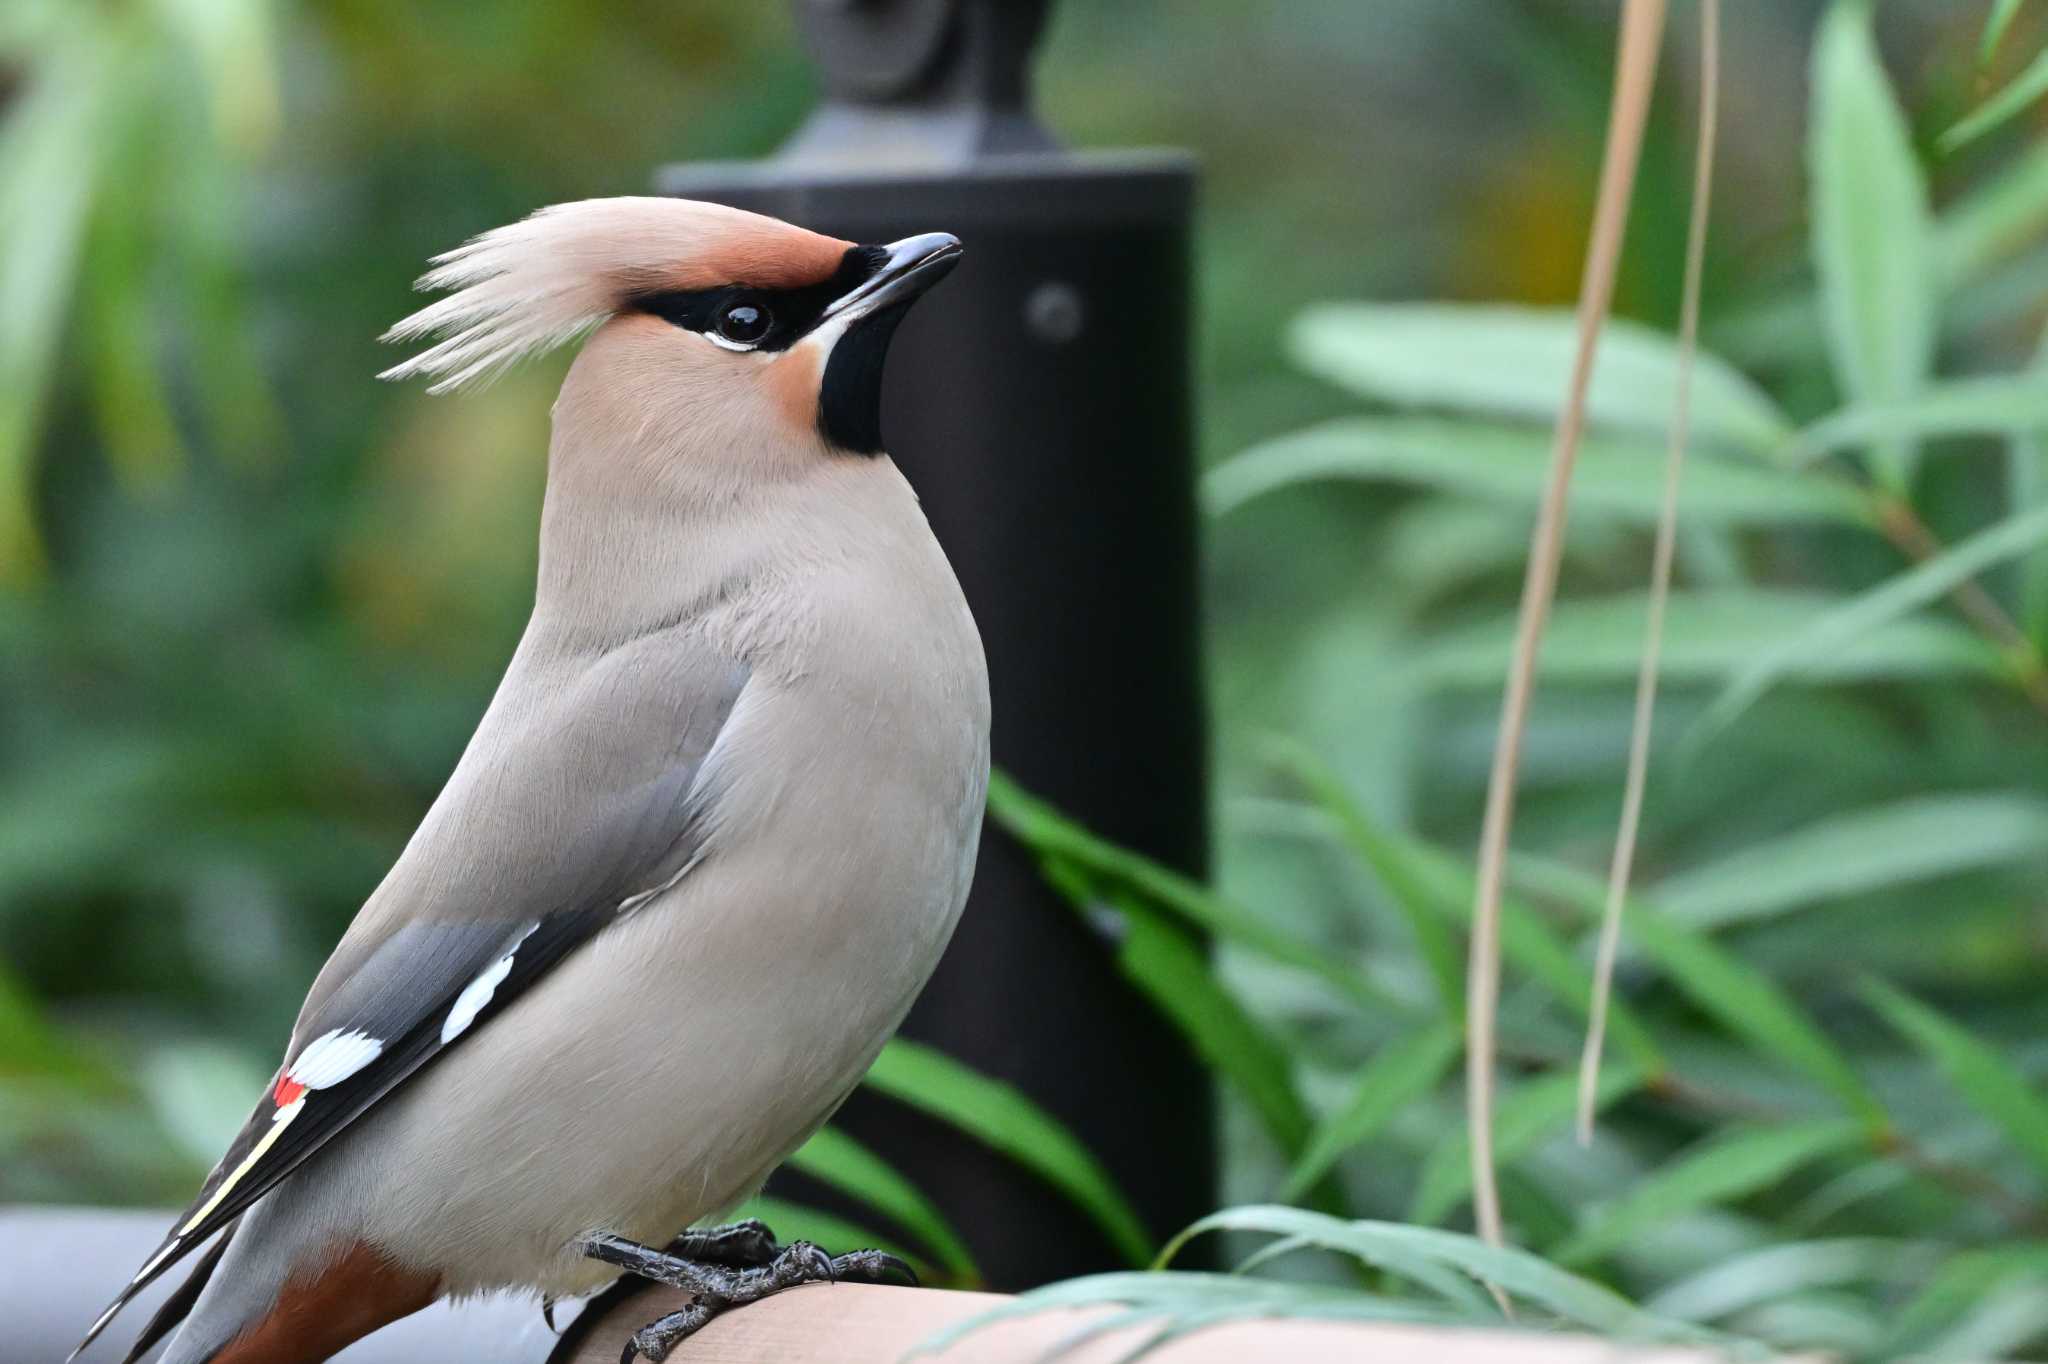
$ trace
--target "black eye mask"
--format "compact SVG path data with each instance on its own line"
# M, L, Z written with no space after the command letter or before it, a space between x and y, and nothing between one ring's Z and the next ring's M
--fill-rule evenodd
M811 332L827 307L872 277L887 260L887 251L877 246L853 246L846 251L835 274L820 283L792 289L767 289L736 283L702 290L649 292L631 297L629 307L661 318L682 329L699 333L734 350L783 351Z

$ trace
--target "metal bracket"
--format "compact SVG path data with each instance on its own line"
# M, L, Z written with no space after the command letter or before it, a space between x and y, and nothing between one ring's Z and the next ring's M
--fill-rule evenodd
M1029 111L1029 74L1033 48L1042 31L1052 0L794 0L795 19L805 48L823 74L827 100L783 152L786 158L812 162L837 160L857 146L871 163L878 147L891 149L903 164L956 163L989 154L1054 150L1055 143Z

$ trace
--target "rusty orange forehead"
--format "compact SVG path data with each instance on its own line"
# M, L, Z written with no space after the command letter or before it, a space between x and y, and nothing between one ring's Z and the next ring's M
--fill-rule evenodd
M839 269L845 254L854 244L772 219L750 215L737 215L719 224L687 258L654 268L653 288L688 291L738 284L767 289L801 288L829 280Z

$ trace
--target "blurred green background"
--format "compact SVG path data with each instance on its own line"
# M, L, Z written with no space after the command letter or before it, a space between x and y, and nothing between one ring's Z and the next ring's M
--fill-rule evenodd
M1956 1334L1985 1354L2041 1343L2048 1222L2048 878L2048 559L2034 358L2048 296L2048 159L2033 112L1952 153L1940 134L2043 48L2048 16L2025 4L1989 59L1979 53L1988 5L1898 0L1867 8L1803 2L1730 6L1698 420L1639 881L1652 924L1625 954L1613 1110L1594 1147L1571 1146L1554 1096L1575 1055L1588 923L1618 806L1680 282L1697 68L1693 5L1676 5L1616 305L1641 328L1611 340L1525 772L1517 846L1528 851L1504 1005L1508 1094L1530 1093L1509 1151L1509 1214L1519 1237L1633 1292L1666 1291L1732 1258L1827 1240L1887 1247L1811 1283L1771 1262L1741 1292L1678 1305L1779 1342L1865 1349ZM450 770L525 620L555 359L456 401L372 381L426 256L551 201L644 190L661 162L769 153L816 97L783 5L754 0L398 4L372 0L9 0L0 16L0 1201L182 1201L270 1070L306 983ZM1459 1223L1454 959L1521 566L1592 198L1613 59L1614 6L1589 0L1063 0L1040 56L1040 109L1073 145L1180 144L1202 157L1198 356L1220 896L1151 881L1018 801L1070 891L1142 915L1241 911L1262 927L1226 938L1216 980L1237 1031L1188 1026L1229 1083L1226 1196ZM1968 1302L2014 1303L1988 1327L1938 1304L1895 1326L1937 1265L2020 1246L2033 1260L1962 1260ZM1737 1143L1736 1174L1657 1185L1704 1143ZM1654 1190L1617 1232L1617 1190Z

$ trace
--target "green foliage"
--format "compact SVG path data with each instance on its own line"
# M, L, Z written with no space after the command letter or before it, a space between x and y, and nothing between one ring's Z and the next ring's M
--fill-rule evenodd
M900 1038L889 1042L866 1078L871 1088L947 1121L1038 1174L1090 1216L1119 1251L1134 1263L1143 1263L1151 1254L1151 1239L1125 1199L1089 1151L1057 1121L1013 1087L981 1075L933 1049Z
M1873 7L1865 0L1833 0L1815 40L1811 74L1813 103L1807 146L1811 173L1813 252L1820 283L1825 332L1836 376L1844 395L1862 405L1886 404L1913 396L1929 375L1935 344L1935 300L1926 187L1903 118L1882 67L1873 32ZM1912 480L1913 445L1895 437L1877 452L1872 467L1883 485L1900 489Z
M1111 844L998 776L990 811L1077 911L1116 928L1116 965L1216 1071L1227 1115L1226 1197L1310 1205L1231 1209L1200 1228L1264 1243L1233 1275L1131 1272L1052 1286L1003 1311L1094 1303L1153 1339L1265 1314L1438 1323L1498 1321L1484 1281L1542 1323L1873 1356L2041 1353L2048 1346L2042 952L2048 752L2048 411L2037 328L2048 297L2048 145L1989 137L1930 176L1918 149L1969 104L1942 53L1997 50L2008 77L1947 141L2012 123L2038 77L2030 6L1830 6L1730 6L1754 51L1810 39L1810 86L1728 73L1757 112L1731 124L1715 228L1664 674L1665 706L1591 1147L1569 1133L1593 921L1616 808L1670 397L1684 138L1651 132L1615 325L1603 340L1526 770L1505 934L1504 1071L1495 1131L1514 1252L1465 1237L1469 1150L1456 1075L1476 823L1526 538L1572 338L1568 295L1609 75L1611 31L1496 6L1288 6L1063 0L1040 84L1075 142L1195 141L1209 169L1198 294L1219 878L1212 886ZM453 405L368 383L423 257L551 199L638 190L661 160L766 151L812 98L781 5L304 6L287 0L24 0L0 22L0 1016L0 1198L175 1202L268 1068L307 979L443 781L525 616L550 377L535 372ZM1144 1265L1154 1241L1095 1157L1026 1097L922 1047L894 1044L870 1083L1019 1161ZM828 1130L794 1164L854 1200L869 1228L769 1198L749 1206L786 1236L890 1245L954 1283L976 1277L967 1238L904 1170ZM1239 91L1249 45L1286 74ZM1406 77L1415 52L1451 54L1427 90ZM1932 53L1895 84L1879 54Z

